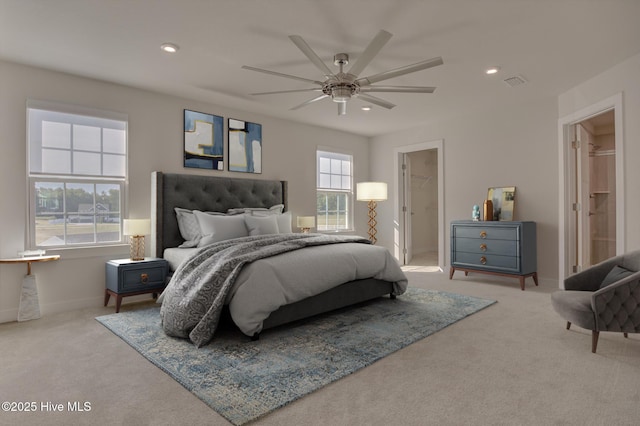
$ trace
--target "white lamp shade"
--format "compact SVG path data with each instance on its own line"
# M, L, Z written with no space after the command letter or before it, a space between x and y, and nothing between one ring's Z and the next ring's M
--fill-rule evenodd
M123 235L129 235L140 236L149 235L151 232L151 228L150 219L123 219Z
M313 216L298 216L297 219L297 227L302 228L314 228L315 226L315 217Z
M361 182L357 184L357 200L362 201L382 201L387 200L387 184L384 182Z

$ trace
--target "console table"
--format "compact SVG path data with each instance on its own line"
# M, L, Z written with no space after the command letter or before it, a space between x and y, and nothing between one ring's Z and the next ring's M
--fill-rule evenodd
M60 255L50 255L48 256L34 256L14 258L8 258L0 259L0 263L18 263L27 264L27 275L24 277L22 285L20 302L17 321L23 321L40 318L40 313L36 280L34 275L31 274L31 264L41 262L55 261L59 259Z
M451 226L451 259L450 280L456 270L464 271L466 276L470 272L474 272L519 278L521 290L525 289L524 285L526 277L532 277L536 286L538 285L537 269L536 222L498 221L452 221Z

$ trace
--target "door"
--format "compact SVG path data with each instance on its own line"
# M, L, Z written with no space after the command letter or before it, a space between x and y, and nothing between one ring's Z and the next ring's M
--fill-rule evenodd
M576 272L584 269L591 265L590 245L591 247L590 212L590 171L589 152L590 136L581 122L574 127L574 142L571 147L576 151L577 174L576 179L577 185L575 205L576 220L577 226L577 253L575 267Z
M622 126L623 107L622 94L618 93L559 119L558 125L560 149L559 222L559 275L561 289L564 279L577 271L580 264L582 268L595 264L601 255L594 253L606 244L608 257L625 252L625 209L624 150ZM589 141L582 145L587 153L578 152L573 147L576 124L580 124L590 134ZM587 168L581 164L584 155L590 155L591 165ZM606 174L597 177L595 172L597 167L606 169ZM590 186L586 200L584 188L587 178ZM592 176L583 179L582 173L593 173ZM584 259L583 255L587 250L590 254L590 259ZM590 218L590 224L583 224L585 217ZM585 248L586 241L590 241L589 247ZM577 209L585 210L580 215ZM589 211L597 214L588 216ZM600 234L606 230L606 237ZM599 160L593 157L604 157ZM606 211L606 215L599 215ZM602 187L606 181L606 187Z
M404 245L403 250L404 264L406 265L410 264L413 256L412 243L412 213L411 202L412 198L411 159L408 153L402 153L402 164L403 190L402 198L403 197L402 207L404 223L404 228L403 232L404 236Z
M616 187L615 183L616 173L614 111L609 111L581 121L572 126L572 148L575 154L575 181L576 185L574 205L576 229L575 238L576 255L573 270L577 272L616 255Z

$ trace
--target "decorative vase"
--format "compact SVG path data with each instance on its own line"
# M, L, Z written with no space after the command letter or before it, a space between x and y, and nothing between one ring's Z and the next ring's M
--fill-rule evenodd
M484 215L484 220L487 221L492 221L493 219L493 201L488 199L484 201L484 207L483 211Z

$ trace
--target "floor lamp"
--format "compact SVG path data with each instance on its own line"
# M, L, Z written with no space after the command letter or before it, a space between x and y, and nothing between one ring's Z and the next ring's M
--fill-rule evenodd
M357 201L367 201L369 209L368 217L369 231L368 230L369 239L373 245L378 241L376 237L377 232L376 225L377 225L376 216L376 211L377 201L383 201L387 199L387 184L383 182L362 182L357 184Z

